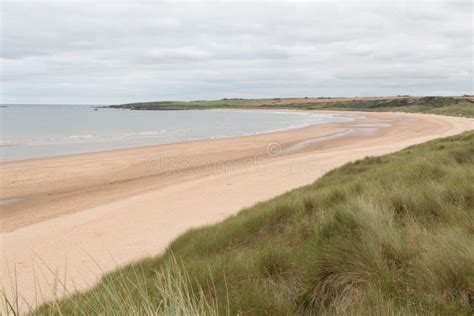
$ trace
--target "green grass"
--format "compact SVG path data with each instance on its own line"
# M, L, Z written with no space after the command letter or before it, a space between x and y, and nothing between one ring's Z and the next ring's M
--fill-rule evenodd
M212 109L239 108L244 109L251 109L274 105L277 105L280 99L224 99L220 100L208 100L186 101L166 101L150 102L134 103L119 105L113 105L109 107L137 110L188 110L195 109L193 110Z
M400 152L380 157L369 157L334 170L311 185L299 188L245 210L219 224L191 230L174 241L163 255L141 261L106 275L95 288L42 307L35 312L39 314L165 314L176 313L278 315L307 314L418 314L473 315L474 308L474 131L411 147Z
M223 109L227 108L248 109L293 109L316 110L348 110L371 111L391 111L428 113L444 115L457 116L474 117L474 99L470 97L398 97L396 98L377 98L371 99L357 98L333 99L329 98L287 99L229 99L205 101L191 101L187 102L179 101L148 102L142 103L135 103L111 106L115 108L121 108L137 110L175 110L198 109Z

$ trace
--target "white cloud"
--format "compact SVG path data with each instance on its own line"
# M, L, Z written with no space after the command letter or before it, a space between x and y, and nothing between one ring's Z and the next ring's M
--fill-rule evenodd
M395 3L387 1L337 1L329 2L212 2L126 2L106 1L98 5L92 2L2 2L2 39L1 43L2 89L2 103L82 103L103 104L150 100L179 99L206 99L232 97L329 96L416 94L420 95L472 93L472 5L467 1L402 1Z

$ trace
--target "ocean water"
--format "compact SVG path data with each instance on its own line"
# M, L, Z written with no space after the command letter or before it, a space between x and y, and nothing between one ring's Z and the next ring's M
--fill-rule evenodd
M92 106L74 105L1 105L0 110L0 137L1 161L25 159L61 155L166 143L254 134L277 130L300 127L311 124L351 119L347 117L323 114L282 112L274 111L233 111L223 110L201 111L196 110L182 111L133 111L121 109L96 109Z

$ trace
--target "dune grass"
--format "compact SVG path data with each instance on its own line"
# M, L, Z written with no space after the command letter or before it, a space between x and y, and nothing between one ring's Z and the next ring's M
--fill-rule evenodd
M88 299L76 299L77 293L73 297L71 304L67 308L63 308L60 301L53 302L43 308L39 308L27 302L26 307L21 306L24 302L18 294L8 295L4 288L0 292L0 315L21 315L26 313L32 315L95 315L99 314L112 315L218 315L219 309L217 297L207 297L198 284L191 287L191 277L182 264L177 261L173 256L169 256L165 266L151 276L138 265L129 268L104 277L98 286L90 290ZM59 279L54 278L57 289L64 289L64 283ZM151 285L153 291L149 291Z
M447 314L473 315L474 305L474 131L411 147L400 152L380 157L369 157L334 170L311 185L299 188L245 210L219 224L191 230L174 241L163 255L141 261L106 275L95 288L43 306L34 312L42 315L59 314L253 314L287 315L298 314Z

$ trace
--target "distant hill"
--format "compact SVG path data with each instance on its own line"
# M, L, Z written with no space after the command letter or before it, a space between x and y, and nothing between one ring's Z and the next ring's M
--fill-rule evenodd
M312 110L347 110L370 111L390 111L411 112L428 113L444 115L474 117L474 97L470 96L456 97L428 96L421 97L398 96L394 97L371 97L349 98L285 98L263 99L232 99L210 100L186 101L165 101L133 103L118 105L112 105L107 107L135 110L190 110L213 109L289 109Z

